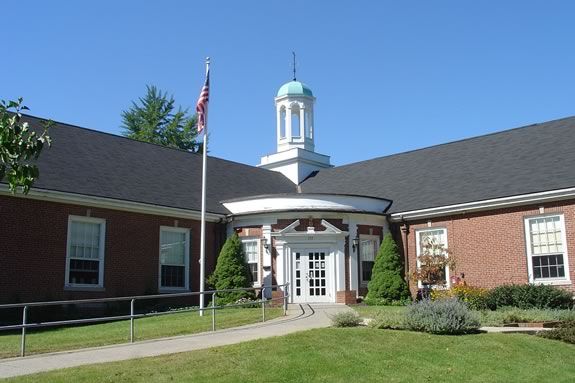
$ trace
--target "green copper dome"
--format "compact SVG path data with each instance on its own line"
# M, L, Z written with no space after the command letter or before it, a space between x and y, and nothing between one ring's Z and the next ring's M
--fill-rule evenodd
M299 96L308 96L313 97L313 94L310 88L306 85L298 81L294 80L284 84L280 88L277 93L277 97L288 95Z

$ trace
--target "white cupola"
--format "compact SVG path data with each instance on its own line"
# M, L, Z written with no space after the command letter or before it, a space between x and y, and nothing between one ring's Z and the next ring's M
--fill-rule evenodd
M324 168L331 167L329 156L315 153L314 108L315 98L310 88L295 79L281 86L275 98L276 112L276 120L277 152L273 154L262 157L259 167L281 172L296 184L300 183L314 171Z

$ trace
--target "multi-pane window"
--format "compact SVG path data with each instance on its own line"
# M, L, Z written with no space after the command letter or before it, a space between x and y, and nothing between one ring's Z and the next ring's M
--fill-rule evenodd
M182 228L162 227L160 231L160 289L188 289L189 261L189 230Z
M372 271L379 246L379 241L378 237L374 236L360 236L360 252L361 268L360 272L361 272L362 283L368 283L371 279Z
M71 286L103 287L104 240L105 232L105 221L102 219L86 217L76 217L72 216L69 218L66 275L65 285Z
M567 270L565 251L563 215L539 217L526 219L526 233L528 241L528 250L531 281L559 280L566 279L567 274Z
M432 260L435 258L436 262L439 256L447 256L446 252L447 246L447 230L444 228L440 228L436 229L432 229L418 230L416 238L417 246L417 260L418 268L425 269L424 259ZM429 274L427 279L435 281L444 281L447 286L449 286L449 268L441 266L441 270L435 270L429 266ZM417 285L422 286L422 281L419 281Z
M244 255L249 268L253 283L256 284L259 282L259 253L258 240L244 240L242 243Z

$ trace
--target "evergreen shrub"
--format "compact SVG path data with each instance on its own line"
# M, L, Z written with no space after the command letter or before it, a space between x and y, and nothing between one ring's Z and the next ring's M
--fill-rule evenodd
M477 331L480 326L479 317L469 309L465 303L461 302L456 298L434 300L424 300L416 302L409 306L406 313L406 323L408 328L415 331L427 332L434 334L448 334L452 335L459 334L463 334Z
M247 265L239 237L235 232L233 236L227 239L218 257L215 271L208 278L208 284L213 288L217 290L245 288L251 287L251 278L249 269ZM217 299L216 303L218 306L228 304L232 304L243 298L250 299L255 299L254 291L243 291L223 292L217 293Z
M548 339L552 339L559 340L569 343L575 344L575 320L571 320L573 321L568 321L562 324L561 326L548 331L544 331L538 334L540 336Z
M525 309L537 308L542 309L567 309L572 308L574 303L572 294L565 290L549 285L542 285L527 284L523 285L503 285L490 290L487 301L488 307L492 310L507 306L515 307Z
M372 272L371 279L368 285L368 293L365 302L368 304L404 304L405 301L410 299L410 295L407 283L404 278L402 261L396 244L389 232L385 236L378 252Z

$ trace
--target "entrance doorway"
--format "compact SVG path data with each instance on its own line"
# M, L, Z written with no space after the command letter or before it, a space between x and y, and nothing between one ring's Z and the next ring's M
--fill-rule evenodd
M329 253L324 250L317 250L296 250L292 252L293 266L293 302L333 302L334 300L331 295L330 266Z

